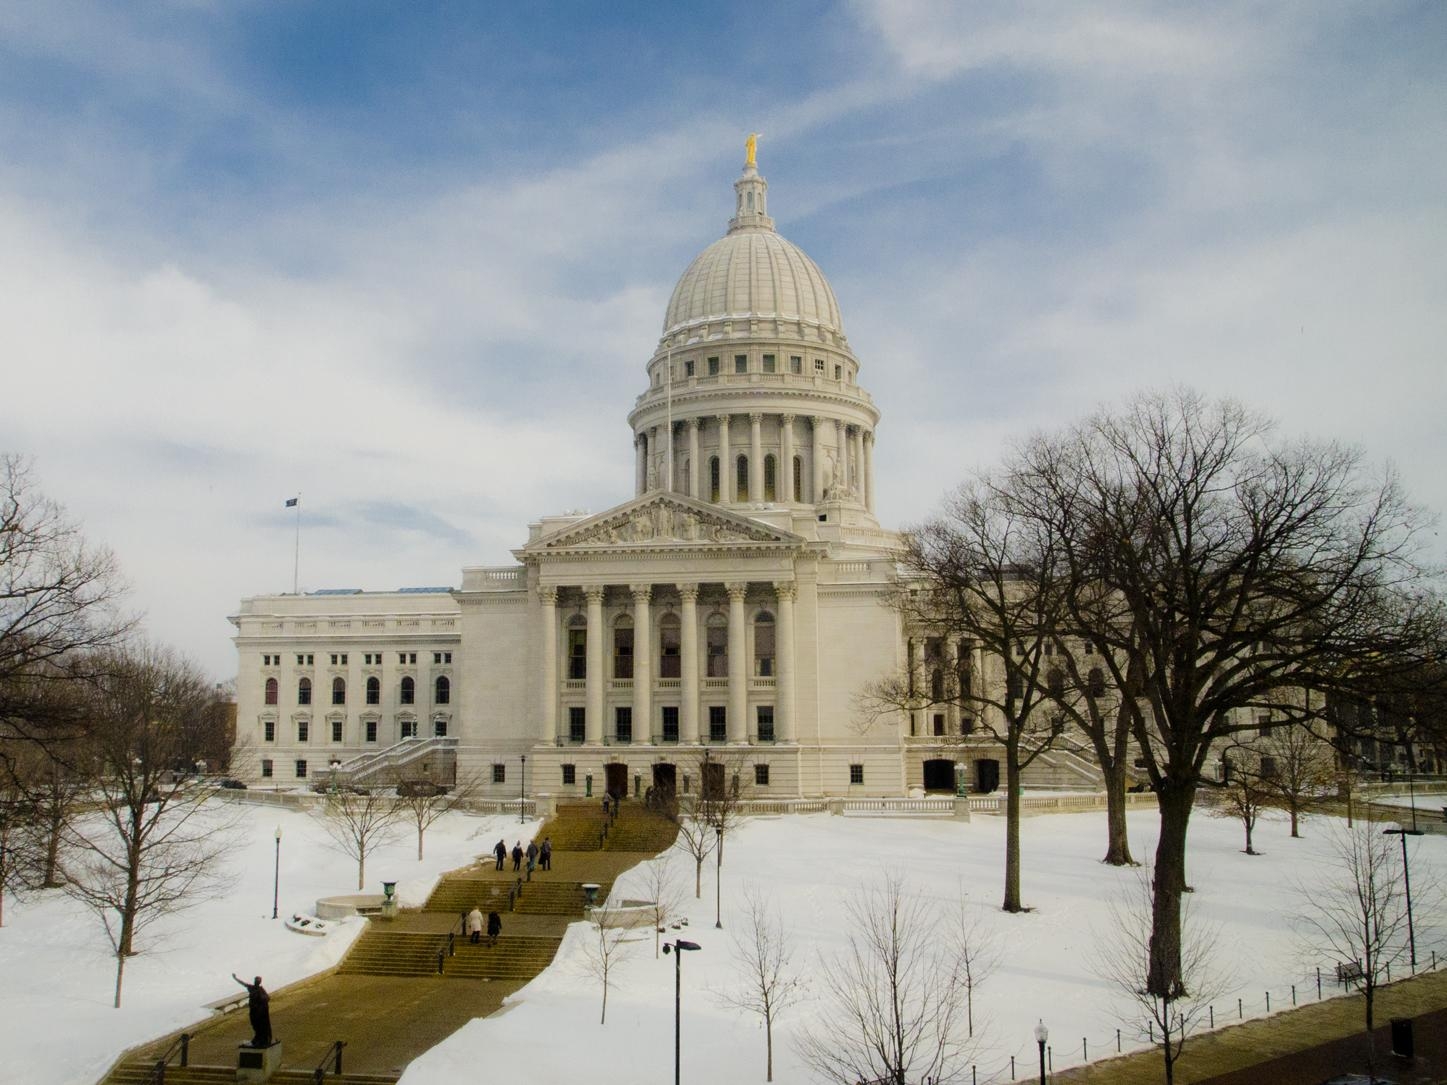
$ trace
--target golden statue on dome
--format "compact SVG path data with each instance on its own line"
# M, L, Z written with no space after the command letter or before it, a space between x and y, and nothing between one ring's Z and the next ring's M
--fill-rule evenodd
M745 168L756 168L756 156L758 133L750 133L745 140L746 154Z

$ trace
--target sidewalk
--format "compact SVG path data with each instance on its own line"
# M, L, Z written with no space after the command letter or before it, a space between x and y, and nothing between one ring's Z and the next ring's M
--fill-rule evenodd
M1367 1072L1363 998L1356 995L1323 1001L1190 1038L1175 1068L1176 1085L1319 1085L1336 1074ZM1397 982L1377 992L1374 1014L1377 1027L1377 1072L1399 1085L1434 1085L1447 1082L1447 969ZM1055 1073L1049 1080L1060 1085L1157 1085L1164 1080L1163 1059L1158 1048ZM1395 1017L1413 1018L1417 1058L1410 1064L1390 1056L1389 1021Z

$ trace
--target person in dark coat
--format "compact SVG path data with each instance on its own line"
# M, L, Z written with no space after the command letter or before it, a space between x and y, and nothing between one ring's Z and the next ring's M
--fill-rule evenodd
M539 849L535 842L530 841L525 853L527 861L527 870L530 875L535 870L537 857L539 853Z
M496 860L496 870L500 871L504 870L504 865L507 855L507 851L504 840L500 839L493 850Z
M550 837L544 839L539 852L541 869L545 871L551 871L551 865L552 849Z
M491 946L495 945L502 928L502 924L499 913L495 911L491 911L488 916L487 923L488 944Z
M520 870L524 852L520 842L518 840L512 850L512 871L517 872Z
M256 976L253 983L248 983L232 972L232 978L247 990L249 1022L254 1034L250 1045L255 1048L262 1048L271 1046L273 1039L269 1015L269 996L262 984L262 977Z

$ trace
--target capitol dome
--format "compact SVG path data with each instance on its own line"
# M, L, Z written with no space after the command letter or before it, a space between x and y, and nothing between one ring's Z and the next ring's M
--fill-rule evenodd
M767 183L750 164L736 183L736 213L725 236L707 247L687 268L676 285L666 311L663 330L665 339L680 335L689 339L696 328L700 335L708 325L741 319L773 321L785 335L790 325L796 336L843 343L842 317L833 290L815 262L798 247L777 233L766 211Z

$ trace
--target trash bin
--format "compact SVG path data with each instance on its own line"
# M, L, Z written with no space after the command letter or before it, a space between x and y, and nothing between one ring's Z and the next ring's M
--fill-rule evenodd
M1390 1022L1393 1055L1409 1059L1414 1058L1413 1020L1409 1018L1392 1018Z

